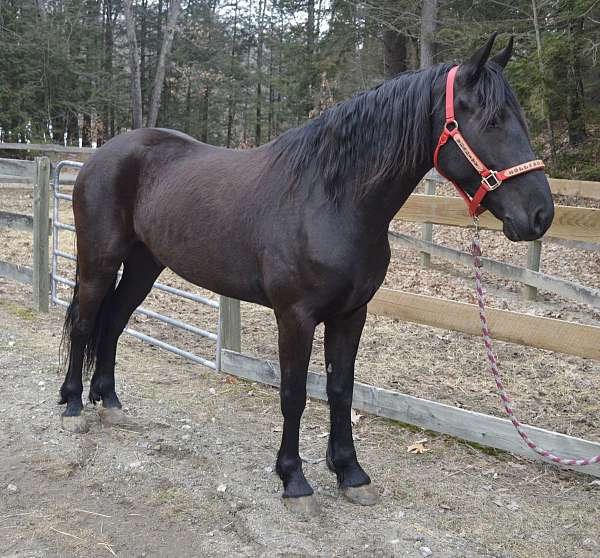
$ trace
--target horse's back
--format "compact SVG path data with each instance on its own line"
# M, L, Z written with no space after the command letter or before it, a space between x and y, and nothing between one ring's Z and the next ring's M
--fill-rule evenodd
M266 303L259 285L255 242L257 222L243 217L258 214L256 206L264 203L256 197L263 189L258 186L263 166L261 150L233 150L206 145L180 132L163 129L139 129L113 138L98 150L85 164L75 184L74 203L78 233L87 244L112 250L115 244L126 248L136 241L142 241L160 262L188 280L215 291L227 291L230 283L242 288L241 296ZM106 238L111 240L109 249ZM240 274L248 278L240 280Z
M103 205L109 212L112 206L118 207L119 211L128 210L133 214L137 206L150 191L156 192L165 189L173 189L185 182L196 178L191 176L190 168L202 173L202 162L204 158L227 150L202 143L183 133L173 130L157 128L142 128L116 136L101 147L86 161L77 178L74 189L74 203L77 210L95 212Z

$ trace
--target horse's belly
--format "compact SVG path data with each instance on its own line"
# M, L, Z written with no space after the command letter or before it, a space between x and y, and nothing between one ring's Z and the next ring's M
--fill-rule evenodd
M194 220L188 215L180 214L179 219L172 219L170 215L156 216L146 224L140 223L136 227L137 235L159 261L178 275L195 285L225 296L269 306L269 302L262 287L262 280L251 243L243 232L229 230L208 218L202 219L202 211L198 211Z

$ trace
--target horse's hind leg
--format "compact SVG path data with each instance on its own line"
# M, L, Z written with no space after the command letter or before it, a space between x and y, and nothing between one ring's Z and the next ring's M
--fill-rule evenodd
M83 432L87 430L85 419L83 415L82 393L83 389L82 374L86 352L90 350L90 344L95 333L95 326L98 315L105 299L111 296L114 286L118 265L115 265L105 270L99 270L93 274L84 273L80 276L78 284L68 311L65 326L65 336L69 337L68 341L70 345L68 367L65 379L60 390L60 397L59 404L67 404L66 408L62 415L62 424L64 429L75 432Z
M325 355L327 374L327 392L330 409L331 426L326 459L328 467L337 475L339 488L349 500L364 505L372 505L378 501L378 494L367 475L358 462L352 436L351 412L353 391L355 359L366 316L366 305L347 316L332 319L325 321Z
M97 354L95 371L90 384L89 399L93 404L102 401L102 414L105 422L112 423L118 422L122 419L121 404L115 390L115 377L114 372L118 340L134 310L141 304L151 289L154 282L164 268L152 255L142 243L136 243L124 262L124 273L110 301L109 319L105 321L104 328Z

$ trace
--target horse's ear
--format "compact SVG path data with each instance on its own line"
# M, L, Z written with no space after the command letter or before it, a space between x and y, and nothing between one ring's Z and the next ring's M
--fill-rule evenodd
M512 55L514 39L514 36L511 36L506 47L492 58L491 60L497 64L502 68L505 68Z
M490 37L484 46L477 50L464 65L464 75L471 81L476 81L479 77L483 68L489 57L493 45L498 33L494 32Z

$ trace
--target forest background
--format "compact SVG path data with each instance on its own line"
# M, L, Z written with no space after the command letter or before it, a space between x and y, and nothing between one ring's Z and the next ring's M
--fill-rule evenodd
M232 147L258 146L314 116L333 104L401 72L444 61L461 61L495 31L502 33L497 43L502 47L511 33L516 39L515 55L507 70L509 80L525 110L536 150L545 158L551 176L600 181L600 0L421 0L373 0L366 2L347 0L0 0L0 141L100 145L125 129L149 125L178 129L208 143Z

